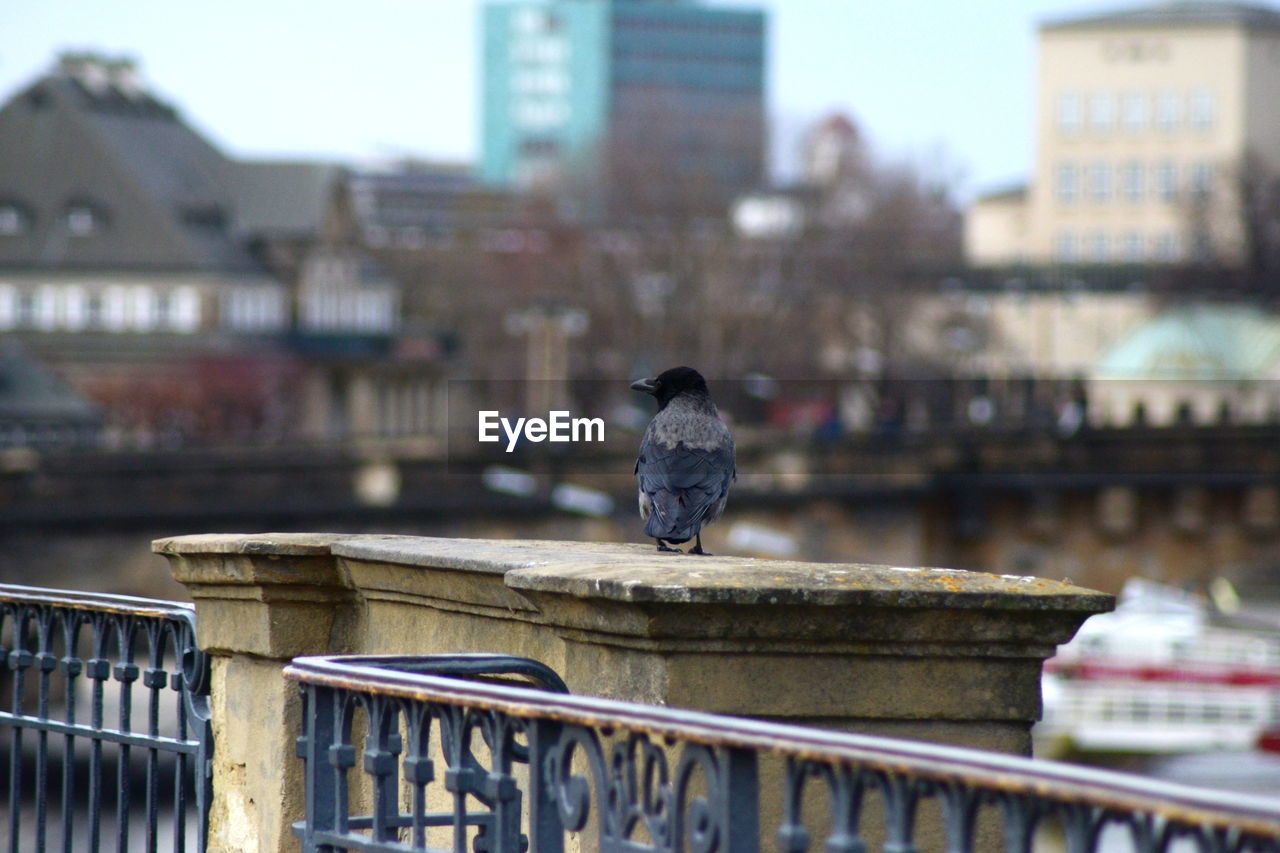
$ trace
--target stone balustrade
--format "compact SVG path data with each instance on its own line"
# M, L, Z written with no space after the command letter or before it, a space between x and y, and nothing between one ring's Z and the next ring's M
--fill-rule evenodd
M196 601L198 643L212 654L215 752L211 850L295 850L288 826L302 815L301 766L295 754L298 712L296 689L281 677L282 666L302 654L496 652L535 658L557 670L576 693L1029 755L1031 727L1040 714L1040 666L1090 615L1113 607L1111 596L1053 581L950 570L658 554L650 546L329 534L224 534L175 537L153 543Z

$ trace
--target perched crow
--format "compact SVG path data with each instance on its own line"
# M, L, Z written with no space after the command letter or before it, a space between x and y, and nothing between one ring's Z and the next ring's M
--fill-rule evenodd
M697 539L689 554L704 554L700 538L701 528L722 516L731 483L736 479L734 443L727 427L719 417L703 377L690 367L675 367L654 378L636 381L630 388L653 395L659 406L644 435L635 468L639 489L639 511L645 523L645 534L657 540L657 550L681 552L665 543L677 544Z

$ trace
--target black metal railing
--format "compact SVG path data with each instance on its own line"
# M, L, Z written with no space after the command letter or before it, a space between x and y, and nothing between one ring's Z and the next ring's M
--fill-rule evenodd
M7 696L9 709L0 711L0 759L6 767L6 835L10 851L55 849L96 851L114 835L113 850L205 849L210 793L212 734L208 704L209 663L196 646L193 607L179 603L0 584L0 657L7 666L0 670L0 696Z
M1070 853L1108 849L1119 832L1131 850L1280 851L1280 801L1215 793L1132 776L973 750L856 735L429 675L411 659L343 657L297 658L285 673L300 684L305 705L299 751L306 764L306 820L294 827L306 851L451 849L456 853L564 853L567 835L580 834L576 848L614 853L754 853L762 848L797 853L817 847L829 853L863 853L874 842L890 853L937 849L955 853L995 850L1024 853L1049 840Z

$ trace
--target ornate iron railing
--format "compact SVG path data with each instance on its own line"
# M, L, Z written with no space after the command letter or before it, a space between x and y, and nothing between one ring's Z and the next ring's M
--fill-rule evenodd
M208 659L196 647L193 608L186 604L0 584L0 657L8 666L0 671L0 696L7 696L9 709L0 711L0 728L9 730L0 743L0 758L7 766L7 812L3 818L10 851L55 849L97 851L105 838L115 835L114 850L154 850L164 844L178 851L205 847L210 790L211 734ZM62 825L56 846L49 824L51 815Z
M774 847L781 853L804 853L819 838L826 853L861 853L877 843L890 853L935 849L956 853L995 850L1023 853L1052 835L1060 851L1097 851L1118 826L1137 852L1195 849L1207 853L1280 850L1280 801L1221 794L1126 775L979 751L855 735L429 675L431 660L357 657L297 658L285 673L300 683L305 707L298 753L306 762L306 820L294 826L306 851L451 849L457 853L564 853L567 834L580 834L578 849L617 853L749 853Z

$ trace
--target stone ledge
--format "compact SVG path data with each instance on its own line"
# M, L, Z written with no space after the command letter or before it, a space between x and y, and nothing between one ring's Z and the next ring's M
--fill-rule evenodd
M920 609L978 609L1101 612L1114 606L1111 596L1060 582L1033 577L998 575L939 568L902 568L876 565L808 563L738 557L699 557L657 553L651 546L635 544L602 544L532 540L515 541L416 537L353 536L335 540L331 552L340 557L418 567L503 574L507 586L515 589L632 603L657 603L848 606L852 605Z
M346 538L350 538L353 534L321 533L262 533L256 534L229 533L183 535L153 540L152 553L163 555L253 555L276 556L329 556L333 544Z

